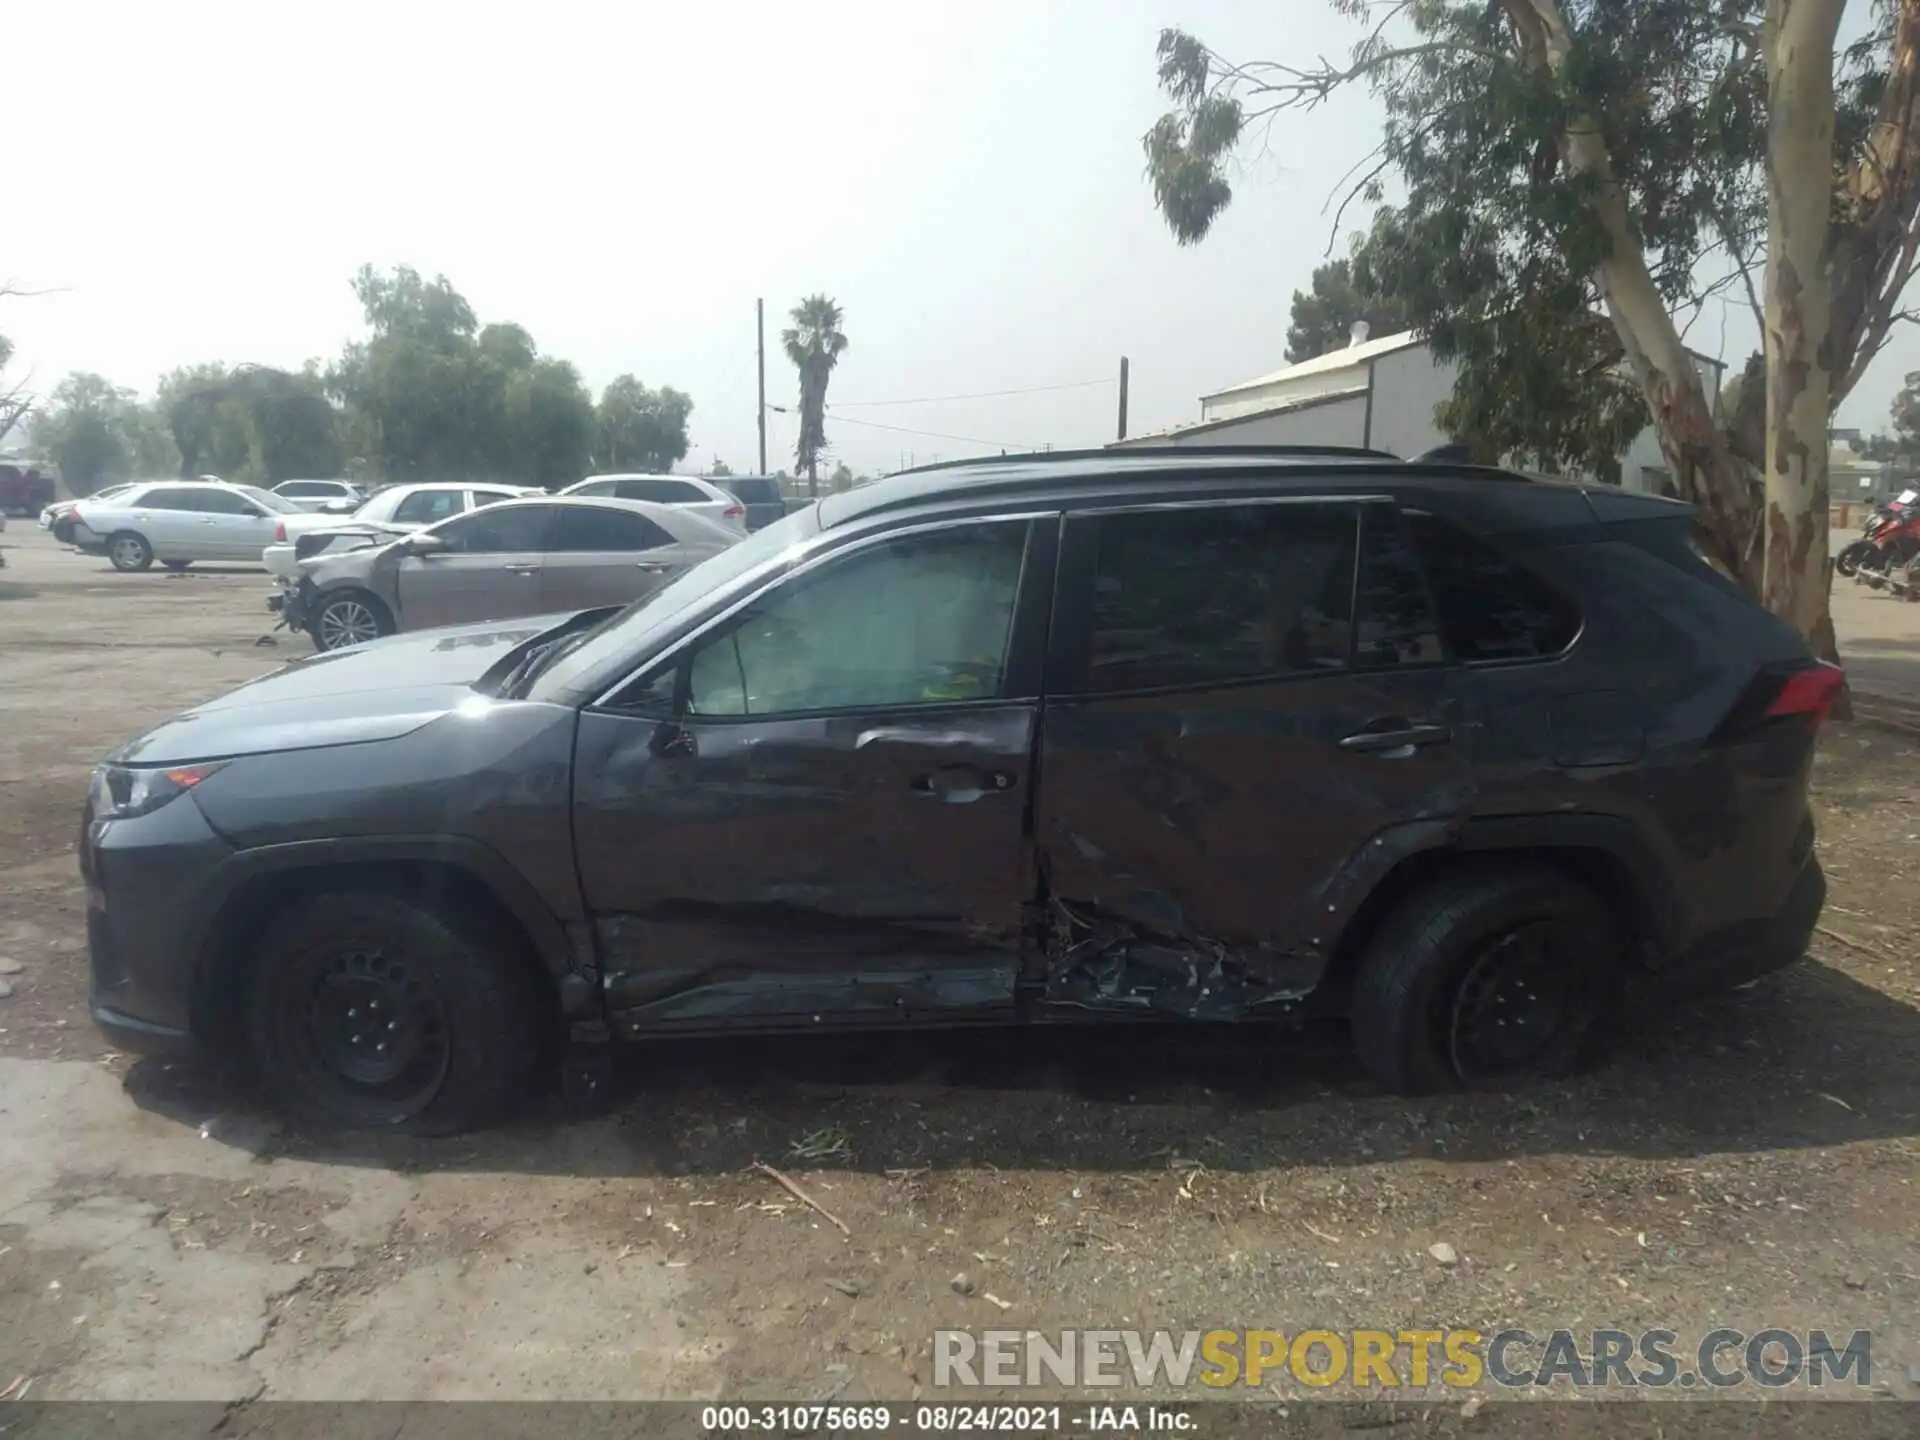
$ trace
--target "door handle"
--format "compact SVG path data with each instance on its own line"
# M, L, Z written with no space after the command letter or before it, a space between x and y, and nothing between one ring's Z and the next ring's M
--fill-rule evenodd
M918 795L948 803L970 803L989 793L1012 789L1014 776L1004 771L985 771L970 765L953 765L915 776L909 782L910 788Z
M501 568L507 573L521 575L532 575L537 573L540 568L537 564L506 564Z
M1396 717L1389 720L1378 722L1343 738L1338 742L1341 748L1350 752L1370 754L1387 759L1410 759L1420 747L1450 743L1453 731L1446 725L1406 721Z
M652 561L641 561L636 563L635 568L642 572L660 574L666 573L672 568L668 563Z

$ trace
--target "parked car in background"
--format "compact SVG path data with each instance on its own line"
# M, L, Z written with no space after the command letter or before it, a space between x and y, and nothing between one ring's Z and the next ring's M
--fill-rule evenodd
M292 503L259 488L218 482L160 481L131 485L116 494L80 500L73 513L75 544L104 551L116 570L144 571L157 559L169 569L182 569L199 560L259 565L261 552L283 517L303 514Z
M721 479L716 482L740 500L745 509L744 522L748 532L755 532L784 518L788 510L779 478L770 476L733 476Z
M54 499L56 487L52 476L31 465L24 466L0 461L0 520L8 514L31 516Z
M1692 507L1643 495L1377 454L1245 447L1019 456L910 472L824 499L724 551L627 612L402 636L282 670L158 726L97 770L82 823L94 1018L119 1049L230 1054L256 1070L283 1105L325 1124L444 1132L497 1115L567 1032L576 1073L593 1078L597 1037L1057 1021L1345 1019L1361 1060L1394 1091L1520 1085L1580 1067L1639 999L1732 987L1801 958L1825 899L1807 787L1817 738L1844 678L1691 549ZM448 523L505 536L550 506L529 501Z
M273 492L306 511L334 515L345 515L353 512L368 499L368 492L353 481L318 479L289 479L272 487Z
M48 530L60 544L76 544L74 514L81 500L70 499L53 501L41 510L38 522L40 528ZM131 483L123 482L102 488L87 498L104 501L131 488Z
M627 499L674 505L726 525L743 534L747 531L747 510L742 500L713 481L697 477L637 474L594 475L561 490L561 495Z
M298 561L340 546L355 548L411 532L458 514L507 499L544 494L539 488L492 484L420 483L393 485L380 489L349 515L304 515L290 517L280 524L260 557L268 570L282 581L296 578Z
M504 501L381 544L326 554L299 563L299 581L269 602L291 628L305 629L320 650L334 650L400 631L596 607L627 605L739 540L738 532L678 507L596 498L546 497Z

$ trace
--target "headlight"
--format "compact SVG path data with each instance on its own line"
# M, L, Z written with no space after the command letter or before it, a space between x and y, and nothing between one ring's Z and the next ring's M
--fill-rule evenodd
M153 811L223 768L226 761L181 767L163 768L104 766L94 772L91 788L92 813L95 820L130 818Z

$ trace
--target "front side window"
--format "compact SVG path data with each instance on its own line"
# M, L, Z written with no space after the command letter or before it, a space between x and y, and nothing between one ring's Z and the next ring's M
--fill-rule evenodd
M394 522L401 524L430 524L460 513L464 508L464 497L460 491L434 491L430 492L416 492L401 499L394 512Z
M447 552L476 555L539 552L546 551L553 529L553 506L535 505L509 509L491 508L460 517L433 530Z
M1025 522L973 524L887 540L832 561L762 596L720 633L703 641L688 663L687 710L701 716L764 716L846 709L866 710L998 698L1003 694L1007 656L1028 531Z
M1447 644L1457 658L1468 661L1523 660L1555 656L1570 646L1580 626L1580 614L1569 601L1501 551L1450 522L1426 512L1410 510L1405 513L1434 594Z
M1098 527L1085 687L1091 693L1111 693L1340 670L1348 665L1358 507L1339 503L1207 505L1117 514L1073 522Z

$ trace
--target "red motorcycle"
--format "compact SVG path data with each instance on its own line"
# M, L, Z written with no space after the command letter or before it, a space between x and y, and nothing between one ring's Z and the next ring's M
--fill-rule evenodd
M1870 540L1870 552L1858 558L1852 573L1855 580L1877 590L1887 588L1910 598L1920 598L1914 591L1912 570L1916 558L1920 558L1920 506L1909 505L1898 515L1876 529Z
M1862 538L1845 546L1836 558L1835 567L1838 575L1855 577L1862 566L1877 555L1879 542L1890 530L1919 513L1920 492L1909 488L1892 500L1876 506L1864 522Z

